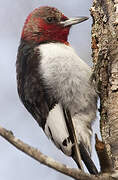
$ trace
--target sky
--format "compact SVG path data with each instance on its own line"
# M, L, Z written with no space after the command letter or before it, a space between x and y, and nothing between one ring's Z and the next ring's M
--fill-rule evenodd
M23 25L26 18L29 13L35 8L45 5L53 6L57 8L62 11L65 15L69 17L82 16L86 16L90 17L88 21L75 26L72 28L69 36L69 40L71 44L76 50L76 51L81 58L91 66L92 64L91 59L91 27L92 21L89 10L92 4L92 0L62 0L30 0L26 1L22 0L18 1L14 0L1 0L0 7L0 113L1 117L0 120L0 125L12 131L13 131L14 135L30 145L31 145L41 150L40 151L56 160L66 164L72 167L76 167L75 163L70 159L72 158L66 156L53 145L51 141L49 141L41 129L36 122L23 106L20 101L17 93L16 78L16 71L15 66L17 51L19 45L20 37ZM37 162L23 153L18 150L1 137L0 138L0 180L33 180L43 180L41 179L50 180L71 180L72 178L68 177L49 168ZM93 127L94 132L99 132L99 121L97 120ZM91 156L95 162L99 167L97 157L94 150Z

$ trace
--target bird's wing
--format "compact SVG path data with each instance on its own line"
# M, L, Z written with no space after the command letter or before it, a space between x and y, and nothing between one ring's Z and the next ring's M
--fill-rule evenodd
M17 80L18 92L21 100L24 105L27 109L32 115L41 127L44 128L45 126L46 119L48 115L49 111L49 107L45 99L45 95L43 89L43 85L41 79L41 78L38 72L39 64L39 56L40 58L39 52L36 51L35 48L36 45L30 45L23 41L21 41L21 43L19 47L18 52L16 66L17 76Z
M40 58L40 54L39 49L37 52L36 48L37 46L30 45L23 41L22 41L19 47L16 65L17 75L18 92L21 100L24 105L29 112L31 113L34 118L43 129L45 133L54 143L54 144L66 154L71 156L71 150L72 144L70 141L68 131L65 122L62 109L60 104L53 99L55 98L51 96L46 88L47 88L44 83L39 70Z

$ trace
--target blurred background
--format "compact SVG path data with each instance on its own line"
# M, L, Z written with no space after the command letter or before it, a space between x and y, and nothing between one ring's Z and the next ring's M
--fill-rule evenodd
M79 56L84 60L91 66L91 27L92 21L89 10L92 5L92 0L62 0L64 1L56 0L30 0L26 1L22 0L18 1L14 0L0 0L0 116L0 125L12 131L13 131L14 135L22 140L27 143L37 148L42 152L47 155L54 158L56 160L68 165L72 167L76 167L75 163L70 159L72 158L67 157L52 144L47 138L36 122L26 110L21 103L17 94L16 79L15 65L18 47L21 33L24 22L28 14L35 8L44 5L54 6L62 11L65 15L69 17L80 16L90 16L89 20L85 22L75 26L71 30L69 40L71 44L76 50ZM18 150L6 141L0 136L0 180L33 180L43 180L41 179L50 180L68 180L73 178L68 177L57 172L37 162ZM93 125L94 132L99 134L99 124L98 119ZM99 165L95 151L93 149L92 158L99 169Z

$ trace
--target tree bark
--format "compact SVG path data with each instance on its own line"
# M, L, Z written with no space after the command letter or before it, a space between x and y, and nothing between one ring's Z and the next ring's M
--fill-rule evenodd
M93 18L92 31L92 53L94 66L93 69L94 74L94 78L96 82L96 88L99 94L100 100L100 117L101 115L100 123L100 127L101 131L102 139L105 144L107 152L108 157L112 164L111 168L111 172L113 170L118 170L118 0L93 0L93 5L91 9L91 14ZM103 166L102 171L106 170Z
M96 175L90 175L81 171L77 169L70 168L62 164L57 162L51 158L47 157L38 150L24 143L13 135L13 133L1 127L0 128L0 135L12 144L17 148L36 160L41 163L73 178L80 180L111 180L118 179L118 119L118 0L93 0L93 5L91 9L91 14L93 18L92 33L92 53L94 66L93 69L93 77L95 81L96 89L99 94L100 100L100 117L101 115L100 125L101 133L103 142L99 141L96 136L96 147L101 166L101 174Z

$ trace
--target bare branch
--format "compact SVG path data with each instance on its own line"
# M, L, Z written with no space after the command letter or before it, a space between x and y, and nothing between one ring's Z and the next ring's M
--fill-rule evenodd
M7 130L0 126L0 135L14 146L18 149L30 156L34 159L43 164L60 172L66 175L76 179L79 180L106 180L110 179L111 180L112 178L108 173L99 175L98 176L92 175L90 175L79 170L74 168L67 167L67 166L56 161L40 152L39 150L33 147L32 147L18 139L14 136L12 132ZM113 174L114 176L116 175L114 174Z

